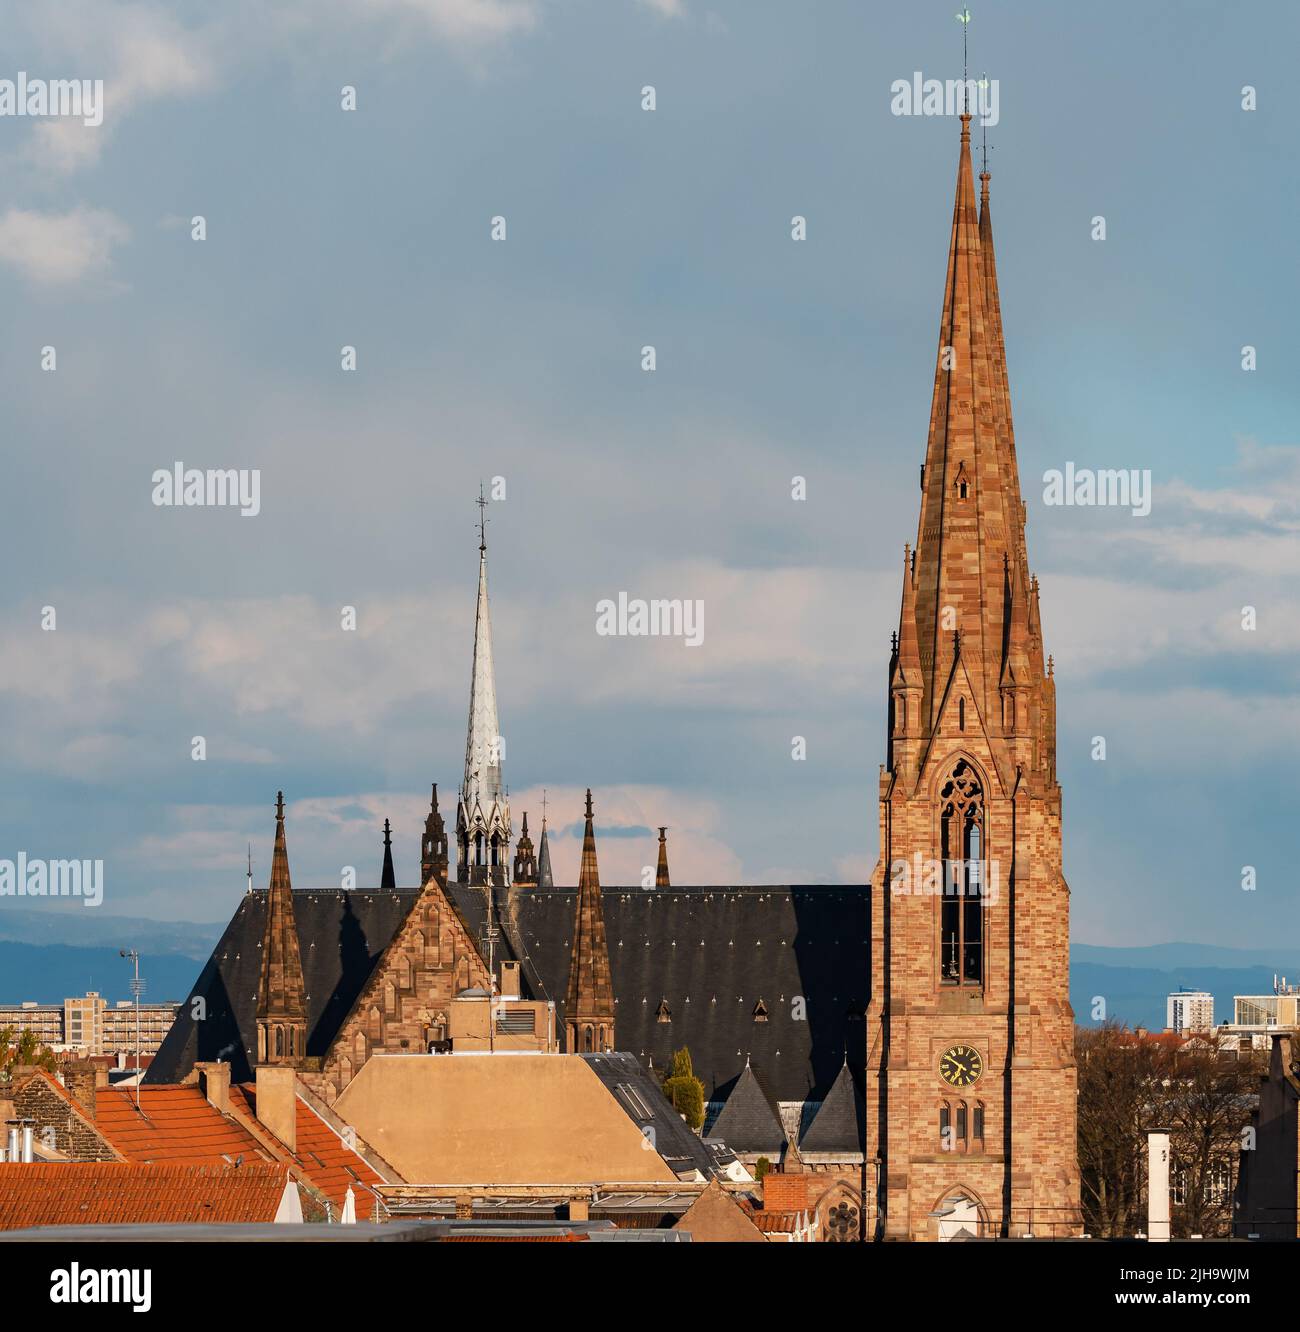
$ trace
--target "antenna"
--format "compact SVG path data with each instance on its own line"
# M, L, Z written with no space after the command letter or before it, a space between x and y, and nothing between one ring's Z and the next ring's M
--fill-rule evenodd
M130 987L134 999L135 1017L135 1073L134 1098L137 1111L140 1107L140 1012L139 1007L140 997L145 987L145 982L141 980L139 973L139 953L136 949L126 950L119 950L120 956L131 961L134 968L134 975Z
M969 9L966 7L954 17L962 24L963 36L963 114L969 114L969 97L967 75L967 31L971 16Z
M986 72L983 72L977 86L981 89L983 107L977 107L981 118L982 138L982 174L987 175L988 171L987 154L988 150L987 139L987 115L988 99L986 90L990 84Z

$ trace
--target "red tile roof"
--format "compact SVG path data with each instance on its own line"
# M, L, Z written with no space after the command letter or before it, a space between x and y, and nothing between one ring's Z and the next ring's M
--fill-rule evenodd
M241 1155L249 1162L273 1159L243 1127L211 1105L198 1085L158 1086L144 1085L140 1090L140 1109L135 1108L135 1088L98 1088L96 1092L96 1127L127 1161L139 1163L175 1163L219 1165L237 1160Z
M148 1166L113 1162L105 1163L42 1164L0 1163L0 1231L43 1226L99 1224L142 1224L269 1223L275 1219L288 1179L287 1166L260 1163L242 1166Z
M374 1186L385 1182L360 1155L346 1145L338 1133L300 1097L296 1100L296 1152L292 1158L312 1185L332 1201L337 1209L342 1210L348 1186L352 1184L358 1221L371 1218L374 1196L357 1183ZM245 1084L231 1088L231 1104L251 1117L256 1115L255 1085Z
M764 1233L795 1233L806 1223L805 1214L797 1211L758 1211L751 1218L755 1225Z

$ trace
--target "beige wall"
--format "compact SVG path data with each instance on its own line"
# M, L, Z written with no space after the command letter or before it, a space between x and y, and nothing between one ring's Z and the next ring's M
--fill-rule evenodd
M671 1181L677 1178L660 1156L648 1147L637 1127L580 1057L554 1054L501 1054L493 1055L378 1055L370 1059L339 1096L334 1109L411 1184L553 1184Z

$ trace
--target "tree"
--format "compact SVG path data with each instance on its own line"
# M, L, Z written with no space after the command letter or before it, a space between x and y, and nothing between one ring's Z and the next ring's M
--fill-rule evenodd
M702 1127L704 1120L705 1100L703 1083L694 1076L689 1050L684 1047L673 1054L671 1066L663 1085L665 1095L675 1109L682 1115L689 1127L696 1131Z
M9 1081L14 1069L23 1066L35 1066L54 1072L58 1066L53 1051L40 1043L34 1032L25 1028L17 1032L13 1025L0 1029L0 1080Z

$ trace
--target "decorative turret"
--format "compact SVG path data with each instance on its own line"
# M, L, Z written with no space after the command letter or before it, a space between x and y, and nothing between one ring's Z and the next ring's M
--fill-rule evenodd
M513 868L513 882L516 887L536 887L538 882L538 869L532 842L528 834L527 812L523 816L522 832L517 845Z
M298 1066L305 1055L307 1030L306 996L286 846L283 793L278 792L276 810L276 829L263 937L256 1014L258 1063Z
M577 897L565 1015L566 1048L571 1053L603 1052L614 1048L615 1008L594 836L592 798L589 788L586 794L585 827Z
M552 889L554 885L549 847L546 816L544 812L542 829L539 847L538 864L538 888L543 889Z
M484 512L487 502L481 491L478 503L480 507L480 556L474 651L464 776L457 811L457 881L463 883L506 885L509 881L511 828L509 805L503 779L504 742L500 732L495 691L488 592Z
M656 888L670 888L670 881L667 855L666 834L666 827L662 826L659 829L658 861L656 875Z
M391 848L391 827L390 822L386 817L384 825L384 853L380 885L381 889L396 889L396 881Z
M432 786L431 810L426 819L421 854L421 887L435 876L442 887L446 888L448 871L448 847L444 821L438 810L437 787L436 782Z

